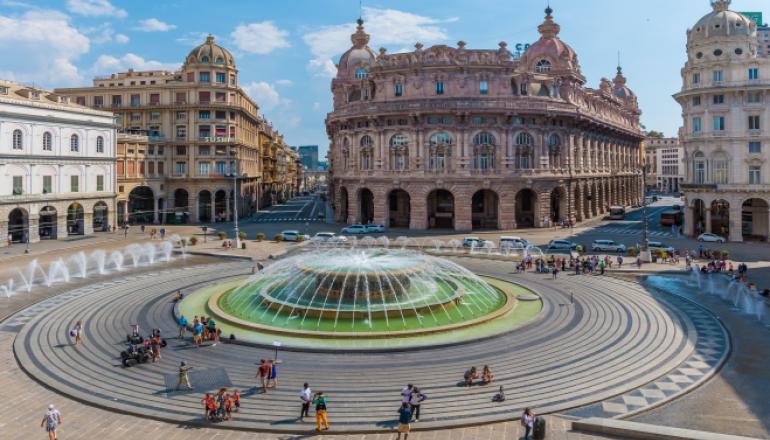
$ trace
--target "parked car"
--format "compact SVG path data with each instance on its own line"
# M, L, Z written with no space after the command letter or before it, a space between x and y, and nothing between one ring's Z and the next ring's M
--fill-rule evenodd
M661 250L672 254L674 252L674 248L665 244L661 242L653 241L648 241L648 248L652 250L655 249L659 249Z
M281 233L282 237L283 237L283 241L297 241L301 240L302 235L299 231L295 230L286 230Z
M318 232L313 236L313 240L326 242L333 241L336 236L337 235L333 232Z
M607 252L625 252L626 246L621 243L617 243L612 240L595 240L592 244L591 248L594 252L598 252L602 251Z
M710 242L725 243L726 239L725 238L715 234L711 233L703 233L697 237L697 240L701 242Z
M344 243L348 242L348 238L346 236L342 235L335 235L330 241L330 242L337 243Z
M548 244L548 249L566 249L575 250L577 247L577 243L571 242L567 240L551 240Z
M367 233L367 229L365 225L361 224L355 224L342 228L341 232L347 234L363 234Z
M469 248L473 247L477 247L478 248L483 247L484 240L483 240L478 237L465 237L463 241L463 247Z
M499 240L499 249L508 248L527 248L530 244L528 241L517 236L501 236Z
M370 224L366 225L366 232L385 232L385 226L381 224Z

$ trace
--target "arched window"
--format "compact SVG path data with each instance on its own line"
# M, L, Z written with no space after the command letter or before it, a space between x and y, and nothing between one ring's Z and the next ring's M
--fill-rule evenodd
M529 146L533 145L534 142L532 137L529 133L523 132L522 132L517 135L516 140L516 144L519 145L525 145Z
M18 129L17 129L13 131L12 138L12 148L15 150L22 150L23 148L23 138L22 131Z
M365 135L361 138L360 143L360 147L365 148L372 147L373 145L373 140L370 135Z
M42 149L45 151L52 151L52 136L50 132L45 132L43 135L42 145Z
M78 135L74 134L71 137L70 146L71 152L78 152L79 150L79 139Z
M696 152L694 155L693 166L693 170L694 182L697 184L702 184L706 182L706 161L704 156L702 152Z
M430 137L429 142L432 145L452 145L452 136L445 132L439 132L434 134Z
M548 139L548 146L549 162L550 166L557 168L561 166L560 143L560 137L556 134L551 134Z
M719 154L713 158L713 177L714 183L719 184L727 184L729 177L728 166L728 162L727 157L723 154Z
M209 58L208 56L204 56L201 58L201 62L204 63L209 63Z
M364 79L368 78L368 70L365 68L357 68L355 71L355 78L358 79Z
M222 57L217 57L216 60L216 64L224 64L224 61Z
M343 141L343 148L348 150L350 143L348 138L344 138Z
M761 162L757 160L753 160L749 165L748 170L748 183L754 185L762 183L761 172Z
M555 147L559 147L560 145L560 139L558 135L556 134L552 134L549 136L548 143L549 147L553 148Z
M480 132L474 136L473 141L473 145L495 145L495 138L491 133L487 132Z
M535 67L535 71L539 73L543 73L550 72L551 68L551 64L548 60L542 59L537 62Z
M96 142L96 152L99 153L104 153L104 140L102 136L98 136Z
M369 150L365 150L361 152L361 169L364 170L370 170L371 168L371 151Z
M391 137L389 144L391 147L396 146L408 146L409 142L408 136L404 134L399 133Z

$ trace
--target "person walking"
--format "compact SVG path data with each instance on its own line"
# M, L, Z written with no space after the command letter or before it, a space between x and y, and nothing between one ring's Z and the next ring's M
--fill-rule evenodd
M257 373L255 377L259 378L264 394L267 394L267 386L271 369L267 362L261 358Z
M420 414L421 403L428 397L424 394L423 394L419 388L415 387L412 393L409 404L411 408L413 417L415 422L419 422Z
M151 339L151 344L150 342L151 350L152 362L154 363L161 359L160 347L161 345L159 334L154 334Z
M403 402L401 406L398 411L399 417L399 424L397 432L397 440L400 440L403 433L405 440L407 439L411 428L410 425L412 417L412 410L410 407L409 403Z
M309 417L309 412L310 404L312 400L312 391L310 388L308 383L304 383L303 388L300 392L300 398L302 402L301 412L300 417L300 421L304 421L304 417Z
M324 430L328 430L329 426L327 412L327 408L328 400L323 392L319 392L314 395L312 402L315 406L315 411L317 427L316 430L320 433L322 430L322 425Z
M75 326L72 331L72 335L74 338L74 345L79 345L82 341L82 335L83 331L82 326L82 321L78 320L75 325Z
M557 279L558 274L559 270L557 266L554 266L552 270L552 279Z
M60 412L56 410L53 404L49 404L47 411L44 416L41 422L41 427L45 427L49 440L57 440L57 430L58 426L62 424L62 418Z
M187 366L185 361L181 361L179 368L178 375L178 382L176 388L177 392L181 389L181 385L183 384L190 390L194 390L190 382L189 376L188 372L194 368L190 366Z
M194 342L199 348L202 342L202 335L204 327L202 323L200 322L199 322L194 325L193 330Z
M184 338L186 331L186 325L188 324L188 320L184 314L181 314L179 320L178 319L179 333L179 339L184 339Z
M530 440L530 435L533 429L535 418L535 416L531 408L526 408L523 413L521 417L521 423L525 430L524 440Z
M269 359L268 362L270 369L269 377L268 379L267 386L270 386L271 381L272 382L273 388L277 389L278 383L278 377L277 366L273 359Z

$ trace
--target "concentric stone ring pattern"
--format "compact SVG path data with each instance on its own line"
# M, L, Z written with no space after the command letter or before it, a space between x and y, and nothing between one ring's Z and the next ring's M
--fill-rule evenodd
M527 405L542 413L564 412L605 402L650 385L689 362L705 339L716 335L729 341L715 317L697 306L678 307L666 294L651 293L638 284L588 276L563 276L557 281L539 274L511 275L491 264L484 275L496 275L527 287L542 296L543 308L538 319L506 335L454 346L391 353L335 353L280 351L279 387L265 395L254 387L257 360L274 356L272 349L224 343L195 348L189 340L177 341L170 296L178 289L191 290L247 274L251 266L244 263L230 263L171 270L121 278L68 292L65 300L35 305L37 315L26 316L13 345L20 366L31 376L55 390L83 402L118 411L184 424L203 424L201 394L225 383L242 391L241 410L234 419L217 427L283 432L304 432L315 427L309 422L298 422L299 403L297 395L303 381L329 396L329 411L334 431L380 432L394 428L400 389L408 383L419 385L428 396L418 429L454 427L508 420ZM131 324L139 324L144 333L158 326L169 340L159 362L123 368L118 358ZM176 392L166 387L182 359L199 373L193 377L194 392ZM496 376L493 385L462 386L463 372L474 365L479 369L488 364ZM85 344L72 347L68 332L78 319L85 321ZM730 348L728 343L719 345L722 354L711 368L717 370ZM502 404L491 401L501 384L508 398ZM709 334L698 334L701 327L693 323L713 319ZM681 386L682 393L697 382Z

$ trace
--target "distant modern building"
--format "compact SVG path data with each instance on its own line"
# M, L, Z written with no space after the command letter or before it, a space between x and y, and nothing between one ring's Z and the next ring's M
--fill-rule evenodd
M678 192L684 179L683 159L684 155L683 149L678 138L672 137L668 138L664 137L648 137L645 141L645 154L647 159L648 169L648 174L647 181L648 189L653 189L665 193Z
M763 12L739 12L757 24L757 43L758 41L757 52L759 56L770 56L770 26L764 23L763 18Z
M767 239L770 216L770 162L767 157L770 146L770 114L767 107L770 102L770 57L759 56L757 45L757 24L742 14L729 10L730 0L712 0L713 11L701 18L687 33L687 61L681 72L683 84L681 91L673 96L682 107L683 122L682 143L685 153L686 179L682 185L687 203L685 226L687 235L696 235L703 231L716 233L737 242L749 239Z
M6 81L0 81L0 246L6 245L8 236L14 242L36 242L42 239L58 239L73 235L91 235L94 231L109 230L115 223L115 162L116 129L112 113L94 110L74 103L66 96Z
M319 161L319 149L318 145L309 145L305 146L300 146L296 147L297 151L299 155L301 164L311 171L314 171L318 169Z

